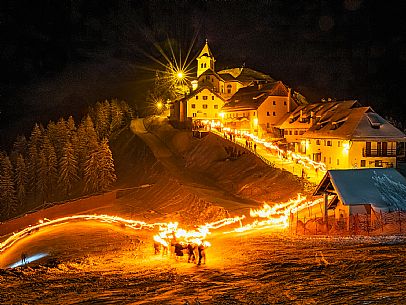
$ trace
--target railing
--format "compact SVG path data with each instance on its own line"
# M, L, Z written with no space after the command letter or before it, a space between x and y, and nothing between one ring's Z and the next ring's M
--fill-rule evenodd
M396 148L379 149L375 148L373 149L369 149L363 148L363 157L396 157L397 155L397 153Z

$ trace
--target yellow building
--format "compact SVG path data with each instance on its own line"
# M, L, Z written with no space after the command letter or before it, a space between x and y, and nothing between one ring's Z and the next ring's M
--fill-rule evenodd
M231 98L239 89L249 86L266 84L274 81L270 76L254 70L245 67L228 69L215 72L215 59L210 49L207 40L197 59L197 70L196 79L191 81L192 86L191 91L188 95L173 102L170 106L170 119L176 121L193 123L193 121L200 120L218 120L220 116L221 108L227 99Z
M300 102L296 99L292 97L290 89L280 81L269 83L261 85L251 86L240 89L225 105L222 110L222 114L224 127L243 131L247 131L262 138L275 139L283 138L283 136L278 128L276 128L291 110L296 108Z
M406 138L405 134L391 124L376 113L369 107L357 107L353 103L353 107L347 108L337 105L327 111L319 118L316 117L312 125L302 136L302 153L315 161L324 163L327 169L345 169L360 168L383 167L396 167L397 163L397 159L405 156L404 145Z

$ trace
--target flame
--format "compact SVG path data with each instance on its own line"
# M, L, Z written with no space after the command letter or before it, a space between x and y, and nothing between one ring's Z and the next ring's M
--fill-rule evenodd
M13 246L18 241L45 227L78 221L98 221L104 223L117 224L135 230L147 229L152 230L158 228L158 232L153 237L154 241L166 247L167 247L174 241L184 244L190 243L199 245L203 244L206 248L212 245L206 240L212 231L238 223L239 227L234 228L230 231L222 232L225 233L235 233L266 228L283 229L288 227L291 214L302 210L305 208L313 206L322 202L323 198L307 201L305 197L298 194L296 199L291 199L285 202L273 204L264 203L261 209L250 209L250 216L253 222L243 225L242 221L247 217L244 215L226 218L199 226L195 229L189 230L179 227L179 222L172 222L166 223L162 222L152 223L122 218L122 217L106 215L81 215L67 216L52 220L45 218L40 220L37 225L29 226L19 232L15 233L0 244L0 253L1 253Z

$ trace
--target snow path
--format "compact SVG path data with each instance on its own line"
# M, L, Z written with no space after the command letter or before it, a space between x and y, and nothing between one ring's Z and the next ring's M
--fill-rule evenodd
M143 119L134 119L131 124L131 130L145 142L151 150L156 158L157 158L173 177L190 190L190 192L207 201L225 208L229 211L236 214L243 213L248 214L250 208L256 208L263 204L257 201L239 197L223 189L216 184L216 182L200 171L198 172L186 167L185 160L178 153L173 151L156 135L146 130L145 128Z

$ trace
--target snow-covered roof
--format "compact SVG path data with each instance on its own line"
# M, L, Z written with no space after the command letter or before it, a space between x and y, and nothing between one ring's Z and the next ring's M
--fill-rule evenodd
M329 170L323 178L313 195L320 195L327 191L331 194L336 193L340 201L345 205L359 205L370 204L375 210L390 211L394 211L399 209L406 210L406 178L399 173L395 168L369 168L367 169L333 170Z

